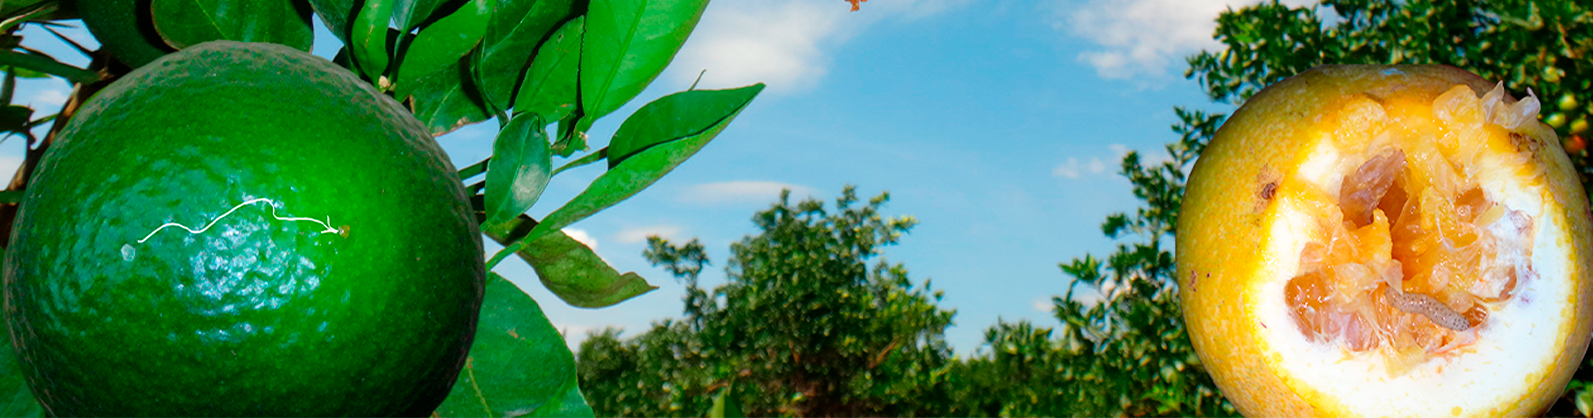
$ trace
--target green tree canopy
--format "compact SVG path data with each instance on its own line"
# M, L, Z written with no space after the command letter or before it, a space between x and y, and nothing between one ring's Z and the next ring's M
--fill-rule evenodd
M731 245L731 258L726 269L727 282L708 291L697 280L709 260L697 239L680 246L654 236L644 254L653 263L667 269L686 285L684 318L657 323L645 334L623 341L614 329L596 333L582 344L579 356L581 384L599 415L651 416L704 415L717 392L731 388L743 411L752 416L790 415L821 416L950 415L945 378L952 355L942 336L955 312L937 307L941 293L912 283L904 266L879 260L882 248L895 243L917 222L911 217L885 218L878 211L889 199L884 193L860 205L854 188L847 187L829 211L821 201L790 202L788 190L776 204L752 217L760 232Z

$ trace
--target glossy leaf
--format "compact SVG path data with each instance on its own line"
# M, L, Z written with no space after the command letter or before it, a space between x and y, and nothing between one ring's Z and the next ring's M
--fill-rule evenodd
M482 38L495 3L491 0L472 0L458 10L420 31L404 53L398 69L397 97L405 97L415 90L420 79L448 70L466 57Z
M548 47L538 48L565 21L578 11L574 0L497 0L497 6L488 24L482 42L482 52L476 68L480 77L483 94L498 110L512 107L516 86L522 79L534 54ZM559 119L542 112L548 121Z
M734 115L745 106L760 92L762 88L743 88L731 90L695 90L675 93L647 104L626 120L615 133L608 147L608 160L611 169L637 153L655 145L685 137L707 129L721 120Z
M441 135L466 125L488 120L491 116L484 103L476 92L465 68L465 63L462 59L452 69L434 74L419 81L410 97L412 101L415 116L424 123L430 132L435 136Z
M445 2L441 0L386 0L392 4L394 12L391 16L391 21L406 33L419 26L436 11Z
M594 416L576 385L576 366L574 357L558 330L554 328L536 302L514 284L492 272L486 285L484 300L475 338L467 362L449 396L434 414L440 417Z
M359 10L356 18L351 27L350 46L354 63L367 80L378 85L390 62L391 54L388 44L388 22L392 13L392 2L384 0L368 0Z
M36 400L27 384L16 354L10 343L6 342L3 349L3 355L0 355L0 416L9 417L39 417L44 416L43 409Z
M351 27L350 23L356 18L358 13L355 0L307 0L311 5L315 15L319 16L330 31L341 41L346 45L350 35Z
M577 105L577 71L579 67L581 39L584 28L585 17L578 17L566 23L541 45L517 93L514 106L517 111L539 113L549 120L562 120L569 116Z
M578 130L585 131L595 119L614 111L639 94L655 78L659 75L676 54L698 22L708 0L615 0L593 2L588 10L580 70L580 90L584 117L577 125Z
M513 116L508 124L501 129L494 143L492 157L489 161L486 179L485 201L488 212L487 225L495 225L513 219L533 206L540 196L548 183L552 168L550 144L545 131L546 125L538 115L530 113Z
M704 146L729 124L740 109L702 131L693 133L686 137L649 147L607 171L592 182L586 190L549 215L527 235L531 241L551 231L556 231L620 202L641 191L693 155ZM760 83L735 90L750 90L755 94L765 86ZM489 267L501 260L505 255L501 253L489 260ZM511 246L510 250L516 250L527 244L523 239Z
M178 49L212 40L228 40L250 42L267 42L280 44L306 51L310 50L313 37L309 8L300 8L292 0L152 0L151 4L154 26L168 44Z

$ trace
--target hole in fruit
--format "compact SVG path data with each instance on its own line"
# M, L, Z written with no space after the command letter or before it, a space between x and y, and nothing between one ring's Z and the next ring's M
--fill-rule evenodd
M1317 223L1295 229L1312 229L1300 250L1298 270L1284 285L1284 298L1299 332L1312 342L1335 345L1351 353L1380 353L1390 374L1401 373L1432 358L1461 350L1477 341L1477 332L1489 326L1489 314L1517 301L1517 288L1536 277L1531 260L1534 220L1528 212L1504 204L1505 186L1478 180L1475 166L1502 162L1529 161L1532 141L1487 118L1519 107L1495 101L1484 104L1468 89L1456 88L1434 100L1435 117L1431 124L1411 123L1389 118L1358 118L1339 120L1338 132L1364 132L1365 150L1333 149L1315 154L1301 166L1331 167L1311 178L1292 177L1279 186L1276 194ZM1514 154L1489 157L1488 142L1525 145Z

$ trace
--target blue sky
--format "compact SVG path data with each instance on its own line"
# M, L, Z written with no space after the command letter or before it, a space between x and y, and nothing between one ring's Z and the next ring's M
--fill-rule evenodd
M670 67L637 101L593 125L591 146L600 148L625 117L645 102L685 88L705 69L700 88L726 88L764 81L769 87L715 141L665 178L629 200L566 229L618 269L640 273L660 289L614 307L592 310L569 307L545 290L525 263L512 258L495 269L534 296L575 348L588 331L614 326L636 335L656 320L681 315L682 285L641 258L646 235L660 235L681 242L697 237L706 245L714 265L702 276L705 286L723 283L729 244L756 231L750 217L773 202L782 188L831 202L850 183L865 197L889 190L888 216L914 215L921 223L899 245L885 249L886 260L903 263L918 284L928 279L946 294L940 305L958 312L946 337L959 354L980 350L984 331L999 318L1054 326L1049 299L1065 292L1070 280L1056 265L1088 253L1105 257L1115 245L1098 228L1105 215L1137 207L1126 180L1117 174L1121 154L1135 149L1152 161L1165 156L1162 145L1173 140L1174 105L1218 111L1230 108L1208 102L1195 82L1183 79L1184 56L1216 45L1210 38L1214 18L1224 7L1256 3L1252 0L1087 0L1075 1L871 0L856 13L842 0L720 0L711 4L696 31ZM484 122L438 138L460 168L488 156L497 124ZM531 214L540 218L581 191L602 169L599 163L556 176ZM51 112L66 99L69 86L56 80L20 85L16 100ZM25 43L80 66L87 63L41 31L28 29ZM22 140L0 142L0 172L13 172L22 155ZM328 57L338 49L337 41L318 26L315 53Z

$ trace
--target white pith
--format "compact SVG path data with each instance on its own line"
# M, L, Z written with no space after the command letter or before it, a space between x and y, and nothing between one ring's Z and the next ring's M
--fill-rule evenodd
M1543 179L1523 175L1525 161L1518 155L1482 153L1471 156L1466 173L1493 203L1525 212L1533 221L1531 267L1537 278L1518 282L1512 301L1491 307L1486 321L1469 331L1479 334L1475 342L1433 357L1409 370L1391 371L1378 351L1350 352L1333 341L1317 342L1309 340L1294 321L1262 318L1291 318L1290 306L1285 301L1285 286L1290 279L1300 274L1300 253L1307 243L1328 238L1306 204L1281 195L1269 214L1261 275L1272 278L1243 301L1256 307L1250 320L1259 321L1264 358L1296 394L1318 398L1330 413L1372 412L1387 416L1461 416L1499 414L1491 409L1513 404L1555 368L1555 357L1565 349L1565 329L1575 316L1574 283L1568 274L1572 257L1567 226L1556 216L1545 216L1550 193ZM1368 160L1375 152L1344 153L1330 139L1323 137L1289 181L1302 181L1331 196L1337 196L1342 178ZM1388 149L1393 142L1384 134L1370 139L1370 150ZM1501 246L1501 259L1511 250Z

